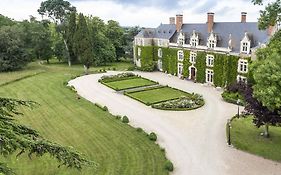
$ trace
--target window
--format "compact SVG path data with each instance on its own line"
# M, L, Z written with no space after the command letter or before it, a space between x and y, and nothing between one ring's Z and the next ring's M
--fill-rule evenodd
M197 55L195 52L190 52L190 63L195 64L196 63L196 59Z
M210 36L208 38L207 47L213 49L216 47L217 39L216 35L212 32L211 32Z
M194 30L192 36L191 34L190 43L191 47L197 47L199 44L199 39L198 35Z
M178 63L178 76L182 76L183 72L183 64L182 63Z
M163 71L162 68L162 60L160 58L158 61L158 69L159 71Z
M212 85L213 81L213 77L214 75L213 70L207 69L206 72L206 81L207 83L211 83Z
M181 49L179 52L178 50L178 61L183 61L184 59L184 53Z
M238 62L238 72L241 73L248 73L248 61L243 59L240 59Z
M140 58L141 54L141 48L138 48L138 55Z
M213 67L214 65L214 56L212 55L207 55L206 60L206 65L209 67Z
M159 39L158 42L158 46L160 46L160 47L164 45L163 42L163 40Z
M237 77L237 82L242 82L247 83L247 78L243 76L239 75Z
M185 45L184 44L185 37L183 33L181 32L178 37L178 45L183 46L181 45Z
M247 32L246 31L245 35L240 44L240 52L245 54L249 54L250 52L250 48L251 42L248 36Z
M158 50L158 57L161 58L162 58L162 49L160 47Z

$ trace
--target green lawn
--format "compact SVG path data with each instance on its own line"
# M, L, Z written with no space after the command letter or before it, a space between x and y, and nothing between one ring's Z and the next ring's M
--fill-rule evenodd
M189 96L190 94L179 90L168 87L161 87L159 88L153 88L148 90L135 92L129 92L125 94L132 98L133 98L145 104L149 105L161 102L166 101L173 99L176 99L183 96Z
M150 80L139 77L138 78L128 79L126 80L116 81L105 83L104 84L111 88L115 90L124 90L134 88L148 86L157 84L157 83Z
M25 115L18 118L19 122L38 130L44 137L60 144L73 147L85 155L85 157L98 163L99 165L96 169L93 167L86 167L80 173L76 170L63 167L57 168L58 162L47 155L41 158L34 157L30 161L26 154L18 158L14 155L5 159L2 157L10 166L16 170L17 174L24 175L52 175L73 175L82 174L93 175L91 174L103 175L164 175L169 173L164 169L165 156L159 147L147 138L146 135L114 118L107 112L105 112L91 103L83 99L78 100L75 93L65 87L64 82L73 76L82 73L83 67L74 66L73 68L69 68L65 65L59 64L45 66L39 66L39 68L48 70L44 73L31 77L0 87L0 96L7 97L17 98L25 100L33 100L41 104L40 106L32 110L26 109L21 109ZM115 64L117 70L122 70L131 65ZM6 74L0 74L1 81L5 80ZM98 70L101 68L93 68L92 70Z
M258 129L257 127L253 125L251 116L249 117L247 118L234 119L231 124L232 128L231 129L231 140L233 145L237 148L247 152L261 156L265 158L270 159L277 161L281 161L281 127L272 127L274 126L269 127L270 138L265 138L259 134L262 133L264 128L262 127Z

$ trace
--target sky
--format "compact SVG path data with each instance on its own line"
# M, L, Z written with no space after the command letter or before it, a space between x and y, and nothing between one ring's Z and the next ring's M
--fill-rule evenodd
M251 0L68 0L77 8L78 12L82 12L86 15L98 16L105 21L112 19L118 21L123 26L157 27L160 23L169 23L169 17L175 16L177 14L184 14L184 23L198 23L206 22L207 18L207 12L215 12L215 21L220 22L227 22L240 21L240 15L242 11L248 12L247 21L256 21L259 16L259 11L265 8L262 6L256 6L251 3ZM4 15L17 20L29 19L30 15L38 17L39 19L42 18L38 15L37 10L40 6L41 0L0 0L0 14Z

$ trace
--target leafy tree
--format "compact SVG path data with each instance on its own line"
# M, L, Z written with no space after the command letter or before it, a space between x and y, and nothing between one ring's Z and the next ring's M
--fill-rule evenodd
M9 18L4 16L0 14L0 27L5 26L11 26L15 24L17 23L15 22Z
M246 84L242 82L238 83L240 84L236 84L236 86L239 90L240 93L243 94L244 98L246 102L245 111L248 113L253 115L254 116L253 123L258 127L265 126L265 130L264 135L265 137L269 137L269 125L276 125L281 123L280 111L276 110L271 110L267 107L262 104L256 97L254 97L252 85L250 84Z
M27 56L28 54L26 50L24 48L24 43L22 39L23 37L23 33L22 29L15 25L13 26L5 26L0 28L0 72L7 71L12 71L20 69L25 66L28 62L29 60Z
M76 8L70 4L70 2L62 0L47 0L43 2L42 1L40 8L38 9L38 13L43 16L47 16L49 18L53 20L57 27L57 31L63 36L63 40L68 54L68 63L70 67L71 65L71 60L70 53L72 49L70 49L68 43L67 38L68 40L67 33L66 20L71 13L75 13L76 12Z
M118 22L111 20L109 20L106 29L106 37L111 41L115 48L116 56L116 61L119 61L119 58L123 57L125 53L124 48L125 43L124 42L124 31L122 27L120 26Z
M0 143L1 141L0 151L1 155L6 156L10 155L18 151L17 157L23 154L23 153L27 153L31 159L32 155L41 156L48 153L59 161L60 165L63 165L81 170L83 165L89 165L92 163L90 161L84 158L77 152L70 148L67 148L55 143L53 143L45 139L36 131L23 125L17 123L14 118L15 116L22 115L16 108L20 106L27 107L31 107L37 104L30 101L24 101L12 99L4 98L0 98ZM7 175L15 173L8 167L4 163L0 163L0 173L7 174Z
M263 5L263 4L265 1L268 2L267 7L266 5L265 10L262 10L260 11L259 26L260 29L266 29L270 26L274 26L276 23L281 22L281 14L280 16L281 8L281 0L270 1L262 0L252 0L253 3L259 5Z
M76 25L76 12L72 12L69 17L67 21L66 28L66 35L67 39L66 39L69 50L69 55L72 62L78 61L77 60L77 56L74 51L74 44L75 42L74 37L76 30L77 26Z
M124 33L124 40L125 46L124 44L124 49L126 56L127 57L128 57L132 59L133 59L133 44L134 38L140 31L140 27L136 26L134 27L128 27L124 28L125 32Z
M84 66L85 70L85 74L87 74L90 67L94 62L94 57L92 49L92 44L90 38L88 27L84 16L82 13L80 13L78 19L77 29L74 36L75 41L76 41L74 46L75 52L78 56L79 59Z
M116 54L114 45L110 42L110 39L105 36L106 27L104 23L100 18L96 17L88 17L87 19L89 26L89 30L91 41L93 44L93 52L95 59L95 65L97 66L106 64L107 62L111 62L116 59Z

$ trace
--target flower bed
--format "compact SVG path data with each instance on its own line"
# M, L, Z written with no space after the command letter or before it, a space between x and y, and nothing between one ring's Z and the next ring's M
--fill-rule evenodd
M100 80L98 81L101 82L107 83L109 82L118 81L130 79L137 78L138 76L130 72L126 72L128 73L122 73L115 75L108 75L102 76Z
M191 94L190 96L186 97L180 97L179 99L171 100L168 101L155 104L152 105L153 108L164 110L173 110L180 111L196 109L203 106L205 103L202 96L197 94Z

